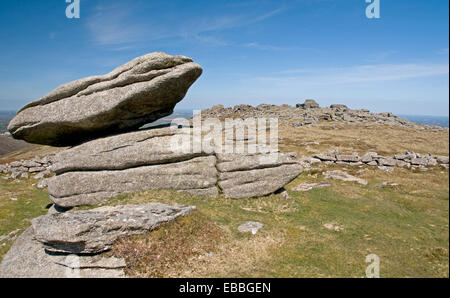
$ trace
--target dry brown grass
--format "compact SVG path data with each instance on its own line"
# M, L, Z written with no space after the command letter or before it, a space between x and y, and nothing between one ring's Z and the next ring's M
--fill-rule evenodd
M448 131L417 130L410 128L403 128L394 126L380 125L373 124L364 126L360 124L344 124L328 123L324 122L317 126L307 126L296 128L284 124L280 126L280 149L283 151L290 151L297 152L299 156L308 156L314 153L325 152L336 149L343 153L348 153L357 152L361 154L370 151L374 151L382 155L392 155L410 150L420 153L430 153L438 155L449 155L449 135ZM319 145L302 145L309 142L319 142Z
M215 250L222 237L221 230L211 221L203 215L197 212L195 212L189 216L177 219L176 221L151 232L146 234L122 239L118 240L113 247L112 252L116 257L125 258L127 263L127 275L131 277L169 277L173 275L169 272L178 272L185 267L188 260L211 252Z
M280 249L285 241L285 236L281 233L272 233L266 232L255 235L247 235L239 239L234 239L229 235L225 238L228 240L221 243L213 254L202 255L198 257L190 258L184 267L179 271L172 271L168 274L173 277L190 277L194 278L207 277L218 277L222 278L227 277L258 277L265 274L261 271L266 269L262 264L270 262L277 249Z

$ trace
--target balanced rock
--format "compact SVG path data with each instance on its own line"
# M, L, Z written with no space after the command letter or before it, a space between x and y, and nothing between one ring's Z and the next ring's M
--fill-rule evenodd
M196 208L192 206L170 205L159 203L150 203L143 205L125 205L112 207L110 206L101 207L91 210L69 211L71 212L49 214L33 219L32 223L35 235L35 239L42 243L47 251L64 253L89 254L103 252L109 250L114 241L119 237L139 234L152 230L161 225L175 220L177 217L187 215Z
M202 68L188 57L180 56L173 56L163 53L151 53L135 59L113 70L109 74L84 78L62 85L47 95L36 101L30 103L23 107L9 124L8 129L14 137L32 143L56 146L64 146L77 144L83 141L105 135L138 129L141 126L171 114L176 104L183 99L188 89L202 73Z

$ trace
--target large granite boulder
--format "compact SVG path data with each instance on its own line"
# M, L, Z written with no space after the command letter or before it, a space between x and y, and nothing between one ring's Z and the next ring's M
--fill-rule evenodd
M77 144L83 141L114 133L118 133L137 129L145 124L171 114L176 104L183 99L188 89L202 73L202 68L188 57L180 56L173 56L163 53L151 53L135 59L117 68L105 75L88 77L62 85L44 97L23 107L9 124L8 129L15 138L24 140L28 142L56 146L64 146Z
M124 205L112 207L110 206L101 207L90 210L83 210L61 213L49 214L33 219L32 222L36 240L42 243L47 251L59 253L80 254L93 254L103 252L109 250L114 241L120 237L141 234L153 230L159 226L175 220L177 217L186 215L195 210L195 206L170 205L159 203L149 203L144 205Z

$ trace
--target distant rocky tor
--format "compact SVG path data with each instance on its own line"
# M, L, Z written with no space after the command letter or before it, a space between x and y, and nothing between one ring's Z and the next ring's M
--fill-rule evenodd
M22 139L30 143L58 146L73 145L94 138L114 133L129 131L137 129L143 125L154 121L171 114L175 106L185 95L188 89L202 73L202 68L191 59L183 56L173 56L162 53L151 53L135 59L113 70L109 74L84 78L62 85L40 99L24 106L10 123L8 129L15 139Z
M391 125L406 127L410 127L418 129L448 130L448 128L418 124L399 117L389 112L381 113L372 113L366 109L357 110L351 109L342 104L333 104L329 107L320 107L318 103L312 99L308 99L304 103L298 104L294 107L286 104L281 105L261 104L255 107L243 104L232 107L225 107L222 105L217 105L201 111L202 118L219 118L219 119L240 117L241 118L258 118L263 117L267 118L271 117L276 118L281 122L285 122L294 127L319 124L321 122L369 123Z

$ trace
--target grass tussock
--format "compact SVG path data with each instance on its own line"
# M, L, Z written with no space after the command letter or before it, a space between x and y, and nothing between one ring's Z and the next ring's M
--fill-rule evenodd
M184 217L178 219L172 223L162 226L155 230L145 234L126 238L119 239L112 248L112 254L117 257L126 258L127 266L126 272L128 276L135 277L169 277L175 272L186 266L190 259L198 258L204 255L213 254L222 238L222 234L221 229L205 216L195 210L191 215Z

